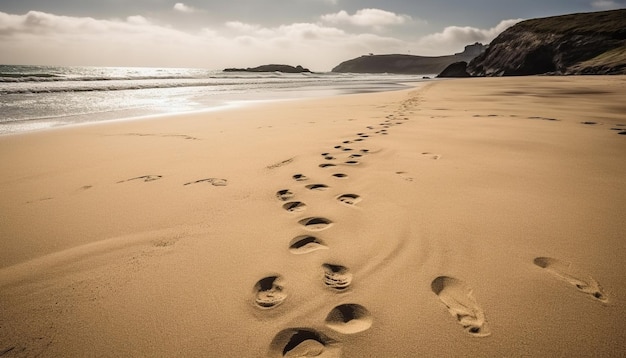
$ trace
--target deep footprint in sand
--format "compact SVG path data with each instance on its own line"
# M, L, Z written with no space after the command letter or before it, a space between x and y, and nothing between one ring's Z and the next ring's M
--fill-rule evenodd
M597 281L589 275L581 272L570 264L554 258L546 257L538 257L533 260L534 264L547 270L559 278L569 283L582 292L589 295L595 299L603 302L607 302L608 298Z
M284 190L279 190L276 194L276 196L279 200L284 201L290 200L290 199L294 197L294 193L287 189L282 189Z
M333 177L341 179L344 179L348 177L348 175L343 173L336 173L331 175L333 176Z
M362 332L369 329L372 325L373 320L370 312L363 306L356 304L343 304L334 308L327 316L325 320L325 323L327 327L337 332L344 334L353 334Z
M309 178L302 174L295 174L291 177L295 180L298 181L304 181L309 180L307 179Z
M335 164L325 163L322 164L320 164L319 167L321 168L325 168L337 166Z
M297 254L304 254L309 253L314 251L328 249L328 246L320 239L314 236L308 235L302 235L298 236L291 240L289 248L290 252Z
M330 187L328 185L322 184L311 184L306 186L307 189L312 190L321 191L326 190Z
M324 271L324 276L323 281L326 286L331 289L339 291L343 291L349 288L351 284L353 276L350 272L348 268L344 266L331 264L323 264L322 267Z
M328 358L341 356L341 349L338 343L320 332L307 328L289 328L279 332L271 342L269 356L272 357L326 357Z
M286 211L291 212L300 212L305 210L306 208L306 204L302 202L298 201L292 201L294 202L289 202L283 205L283 207Z
M185 183L184 186L201 183L209 183L214 186L225 186L229 183L226 179L212 178L204 178L206 179L202 179L191 182Z
M360 196L356 194L343 194L339 196L338 195L337 200L345 204L350 205L354 205L361 201L362 200Z
M139 180L139 181L148 182L155 181L160 179L163 177L160 175L143 175L145 176L136 177L116 182L119 183L123 183L125 182Z
M328 219L320 217L311 217L300 220L298 223L305 227L307 229L313 231L318 231L323 230L327 228L332 225L332 221Z
M258 281L254 287L254 300L257 307L264 309L274 308L284 302L287 296L284 290L281 276L268 276Z
M473 297L472 290L465 282L453 277L445 276L440 276L433 280L431 284L431 289L447 307L451 315L456 318L459 324L461 324L470 335L476 337L485 337L491 334L485 325L486 321L484 313Z

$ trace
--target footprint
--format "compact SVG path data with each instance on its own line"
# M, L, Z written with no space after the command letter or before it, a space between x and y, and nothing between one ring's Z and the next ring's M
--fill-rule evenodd
M351 160L344 162L344 164L349 165L356 165L360 164L360 162L356 160Z
M259 308L268 309L273 308L283 303L287 296L281 283L282 282L282 278L278 276L268 276L258 281L254 287L255 297L255 303Z
M286 201L294 197L294 193L287 189L282 189L284 190L279 190L276 194L277 198L282 201Z
M430 152L423 152L421 154L430 158L430 159L437 160L441 158L441 155L434 154Z
M328 219L319 217L311 217L300 220L299 223L302 225L307 229L313 231L318 231L323 230L327 228L332 225L332 221Z
M286 211L293 212L300 212L305 210L306 208L306 204L302 202L296 201L292 202L289 202L283 205L283 207Z
M326 327L343 334L355 334L369 329L372 325L373 320L370 312L363 306L356 304L343 304L334 308L328 315L325 320Z
M554 258L546 257L538 257L533 260L534 264L549 271L553 274L571 284L584 293L585 293L602 302L607 302L608 298L597 281L587 274L580 272L570 264Z
M348 289L351 283L353 275L349 271L349 269L343 266L339 265L327 264L322 265L324 272L324 284L328 287L335 290L342 291Z
M162 176L160 175L144 175L146 176L142 176L128 179L117 182L118 183L128 182L129 181L140 180L145 182L149 182L157 180L162 178Z
M272 341L270 345L270 357L277 357L341 357L341 349L337 342L321 333L309 328L289 328L279 332Z
M319 167L324 168L326 168L336 166L335 164L325 163L321 164L320 163Z
M207 182L213 185L214 186L226 186L228 182L226 179L212 178L204 178L206 179L201 179L196 181L185 183L184 185L196 184L198 183Z
M310 190L316 190L320 191L327 190L329 187L327 185L323 184L311 184L306 186L306 188Z
M441 276L433 280L431 284L431 289L448 308L449 311L467 331L471 335L475 337L485 337L491 334L485 326L486 321L484 313L475 300L472 294L472 290L462 281L453 277Z
M301 235L291 240L289 249L291 253L298 254L304 254L323 249L328 249L328 248L323 241L313 236L307 235Z
M395 173L401 176L403 180L408 181L412 181L415 179L411 177L410 177L406 174L408 174L407 172L399 171Z
M344 194L337 197L337 200L348 205L354 205L359 202L361 201L361 199L359 195L353 194Z
M302 174L296 174L292 176L293 179L297 181L305 181L309 178Z
M332 174L332 176L338 178L342 179L347 178L347 174L341 173L334 173L336 174Z

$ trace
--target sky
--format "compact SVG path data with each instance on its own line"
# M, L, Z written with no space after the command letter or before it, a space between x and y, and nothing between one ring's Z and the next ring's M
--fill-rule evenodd
M488 43L508 27L524 19L575 13L626 8L626 0L335 0L38 0L0 0L0 64L95 66L184 67L216 69L228 67L251 67L271 63L301 65L315 71L328 71L343 61L370 53L379 54L397 53L430 56L447 55L462 51L464 46L476 42Z

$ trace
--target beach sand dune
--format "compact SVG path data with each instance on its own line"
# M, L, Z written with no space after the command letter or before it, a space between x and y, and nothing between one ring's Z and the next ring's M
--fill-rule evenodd
M462 79L436 82L401 91L255 105L232 110L91 125L0 137L0 357L44 356L380 357L451 356L620 356L626 336L626 280L626 165L625 76Z

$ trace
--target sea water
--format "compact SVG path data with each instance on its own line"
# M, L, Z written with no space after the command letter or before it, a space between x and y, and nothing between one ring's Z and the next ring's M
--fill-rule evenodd
M299 73L295 74L277 73L226 72L203 69L169 68L72 67L0 65L0 135L54 127L59 126L135 117L217 109L253 101L276 100L325 96L349 93L383 91L405 88L404 83L422 81L422 75L311 73Z

